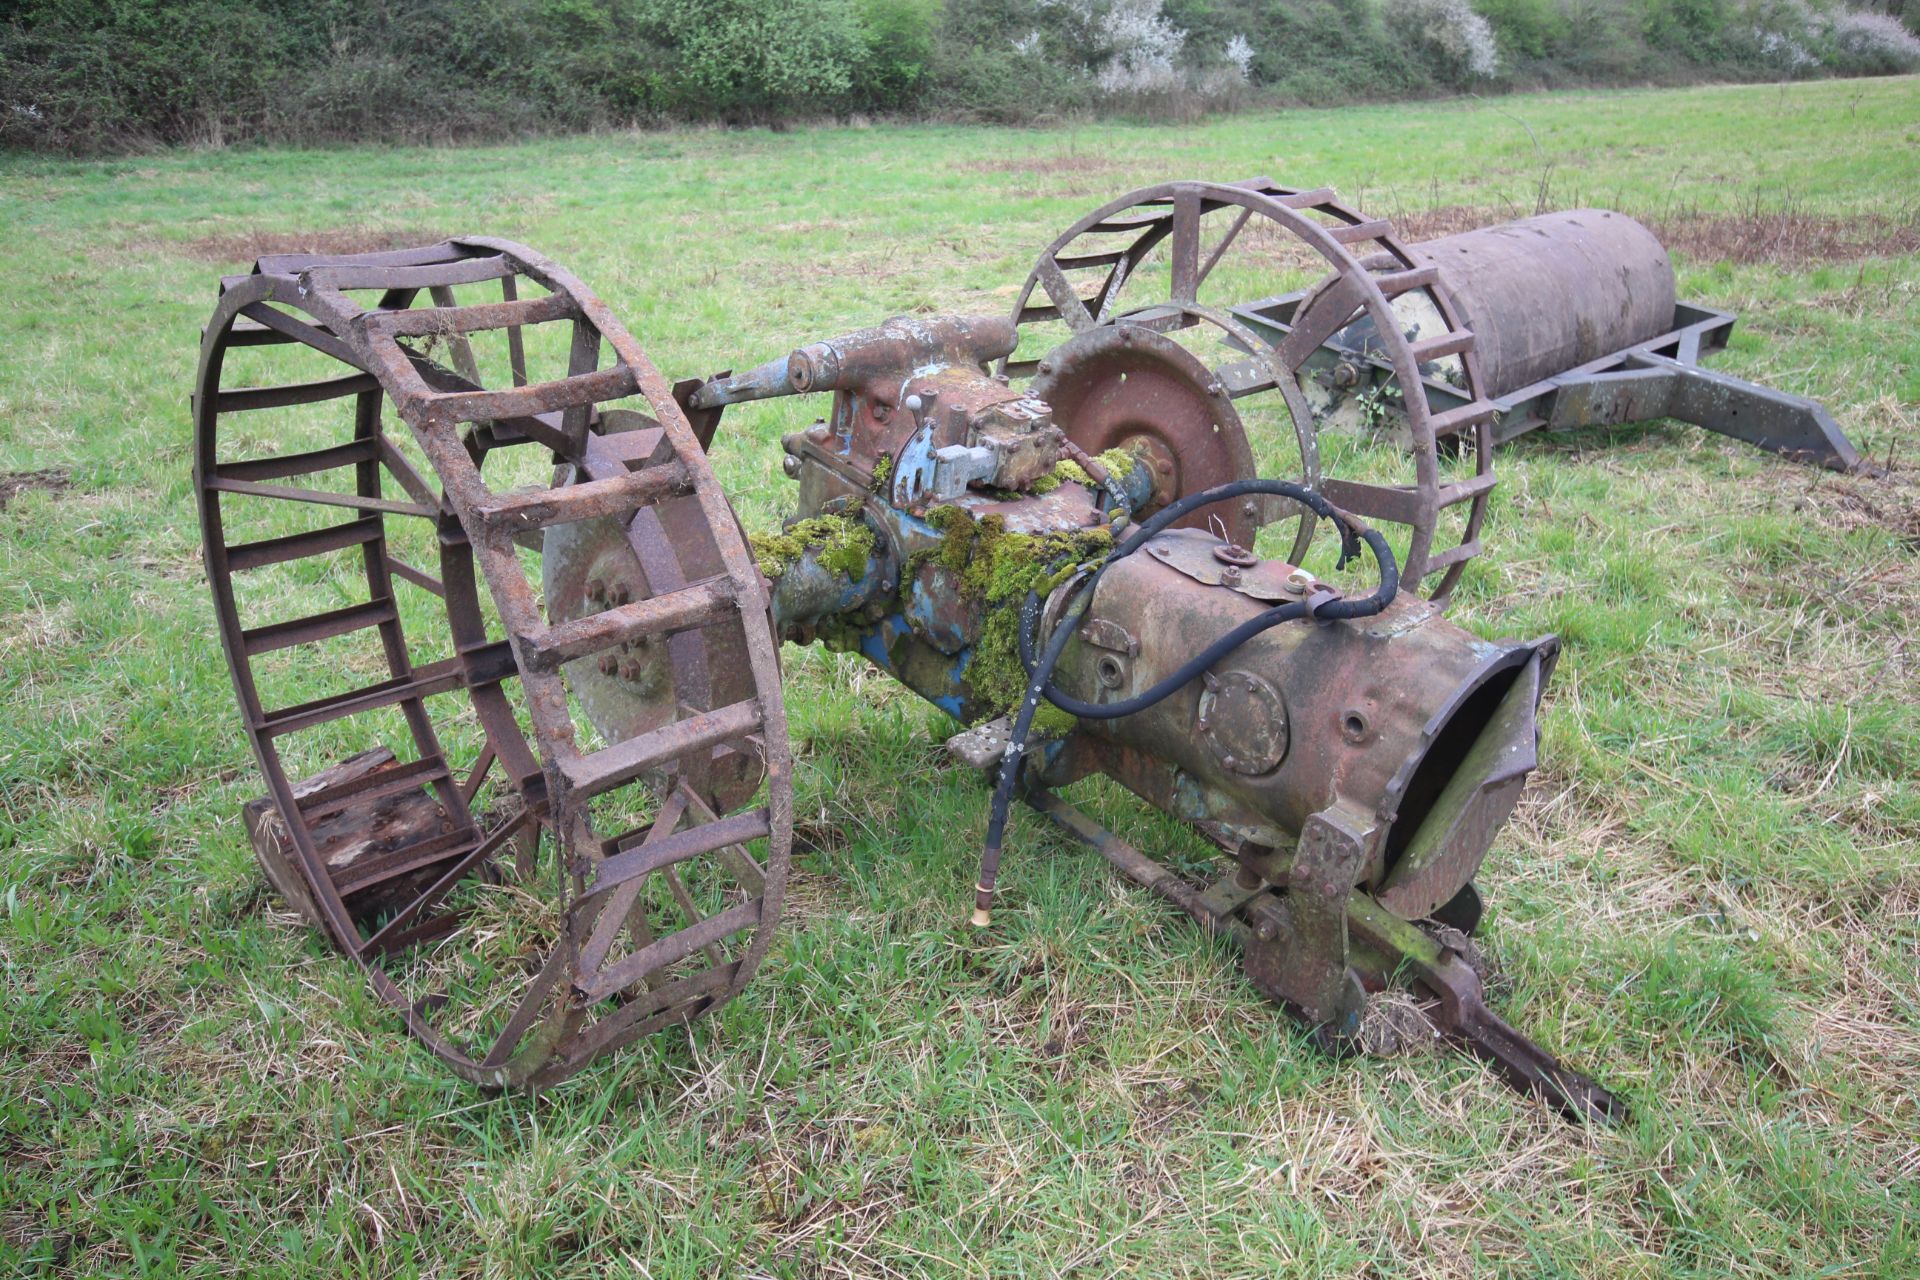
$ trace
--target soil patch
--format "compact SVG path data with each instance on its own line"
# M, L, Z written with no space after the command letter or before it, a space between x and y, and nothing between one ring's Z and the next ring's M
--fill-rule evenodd
M0 511L4 511L19 494L32 490L39 490L55 493L68 489L71 483L68 473L62 470L49 470L0 474Z

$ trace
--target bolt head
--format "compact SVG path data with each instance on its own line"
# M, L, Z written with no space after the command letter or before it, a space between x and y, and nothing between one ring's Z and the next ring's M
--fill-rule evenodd
M830 429L823 420L812 425L807 432L807 438L813 443L818 445L827 443L831 435Z
M585 584L585 594L588 599L598 602L605 600L606 586L604 580L598 577L589 577Z
M607 599L612 605L621 606L629 603L632 597L630 586L624 582L616 581L607 588Z
M1263 942L1271 942L1277 937L1277 930L1272 922L1264 919L1257 924L1255 931L1257 938Z
M790 478L794 478L798 476L801 466L800 459L790 454L784 456L782 462L782 468L785 475Z
M619 660L615 654L610 652L601 655L598 664L598 669L602 675L611 677L617 673L619 666Z
M619 676L628 681L638 681L643 673L643 666L637 659L629 658L619 662Z

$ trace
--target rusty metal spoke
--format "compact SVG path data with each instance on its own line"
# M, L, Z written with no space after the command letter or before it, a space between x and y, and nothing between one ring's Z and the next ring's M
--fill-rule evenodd
M464 1075L491 1085L548 1083L580 1067L598 1050L717 1007L746 983L765 954L783 894L791 830L791 772L765 591L698 439L665 383L603 304L556 264L510 242L472 240L395 253L264 259L252 276L231 278L204 336L196 396L197 478L210 580L241 707L269 784L248 829L273 882L352 957L425 1045ZM465 928L473 908L446 905L516 846L526 893L554 893L560 926L490 1049L477 1054L431 1023L429 1010L453 1014L445 994L407 994L387 969L404 957L427 973L488 937ZM367 562L369 599L286 621L242 623L232 575L317 555L358 550ZM262 708L260 656L373 631L390 665L386 680L269 711ZM227 463L216 452L225 415L350 398L355 406L348 442ZM281 763L283 744L300 731L394 706L404 713L413 761L377 749L308 780L290 779ZM546 889L531 878L539 839L556 845L555 869L596 861L595 804L621 808L644 787L663 787L667 832L629 851L615 847L592 891L577 868ZM228 544L221 503L254 498L344 508L357 518L321 530ZM315 383L228 388L224 355L234 345L307 347L347 368ZM543 493L493 492L479 470L489 449L526 440L554 450L563 465L558 487ZM391 592L399 579L441 599L452 657L414 669ZM458 773L447 761L427 699L461 692L473 707L484 742ZM564 377L530 382L523 327L557 320L574 326ZM440 525L438 573L401 561L387 545L388 517L432 518ZM657 663L662 695L635 725L618 717L576 724L579 706L606 710L627 677L652 689ZM505 330L508 385L488 387L470 335ZM678 932L655 937L640 904L655 881L687 921ZM467 812L490 777L513 810L481 832ZM423 471L378 428L383 400L407 426L428 463ZM695 872L729 882L738 901L706 917L696 899ZM621 572L620 600L587 599L580 554L602 575ZM282 482L343 467L355 470L351 494ZM500 280L500 301L461 305L455 287ZM545 543L544 581L529 582L520 547ZM692 955L708 962L697 983L670 972ZM650 432L637 453L619 436L638 417ZM450 366L413 347L415 337L444 342ZM765 782L765 803L743 814L730 812ZM767 841L764 867L739 848L753 838ZM647 416L610 406L635 394L647 400ZM635 946L608 958L623 925ZM607 745L583 750L583 738L604 729ZM506 641L488 632L490 614L506 625ZM383 471L406 497L380 493Z

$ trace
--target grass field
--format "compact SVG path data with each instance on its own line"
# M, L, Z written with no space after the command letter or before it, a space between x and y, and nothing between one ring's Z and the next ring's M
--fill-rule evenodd
M1920 1276L1920 188L1920 84L1911 79L1533 97L1240 117L1197 126L1033 132L932 128L610 136L489 150L185 153L88 163L0 157L0 697L0 1267L88 1274L479 1275ZM1018 816L992 935L964 928L987 800L938 750L951 722L842 656L787 652L802 839L785 927L755 986L717 1016L620 1053L543 1097L489 1096L451 1079L258 879L237 812L259 790L212 623L191 499L187 393L218 275L306 241L340 249L478 231L534 244L592 283L672 377L736 368L906 309L1002 310L1041 244L1111 193L1165 177L1261 174L1342 194L1419 227L1592 201L1656 220L1676 243L1683 294L1743 317L1720 368L1824 400L1887 481L1814 473L1684 426L1528 438L1503 452L1487 557L1468 575L1455 615L1485 634L1560 633L1567 647L1545 710L1544 767L1483 873L1496 1003L1515 1024L1632 1099L1634 1123L1604 1134L1562 1124L1451 1053L1331 1062L1241 980L1233 957L1029 816ZM775 440L813 407L789 403L730 416L713 453L749 528L771 526L790 499Z

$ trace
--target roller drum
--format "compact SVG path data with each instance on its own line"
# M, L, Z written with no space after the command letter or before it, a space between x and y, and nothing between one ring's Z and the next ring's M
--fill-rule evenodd
M1502 396L1649 339L1671 330L1676 306L1675 274L1667 251L1649 229L1623 214L1596 208L1543 214L1496 226L1472 230L1408 247L1412 257L1441 268L1463 324L1476 335L1483 395Z

